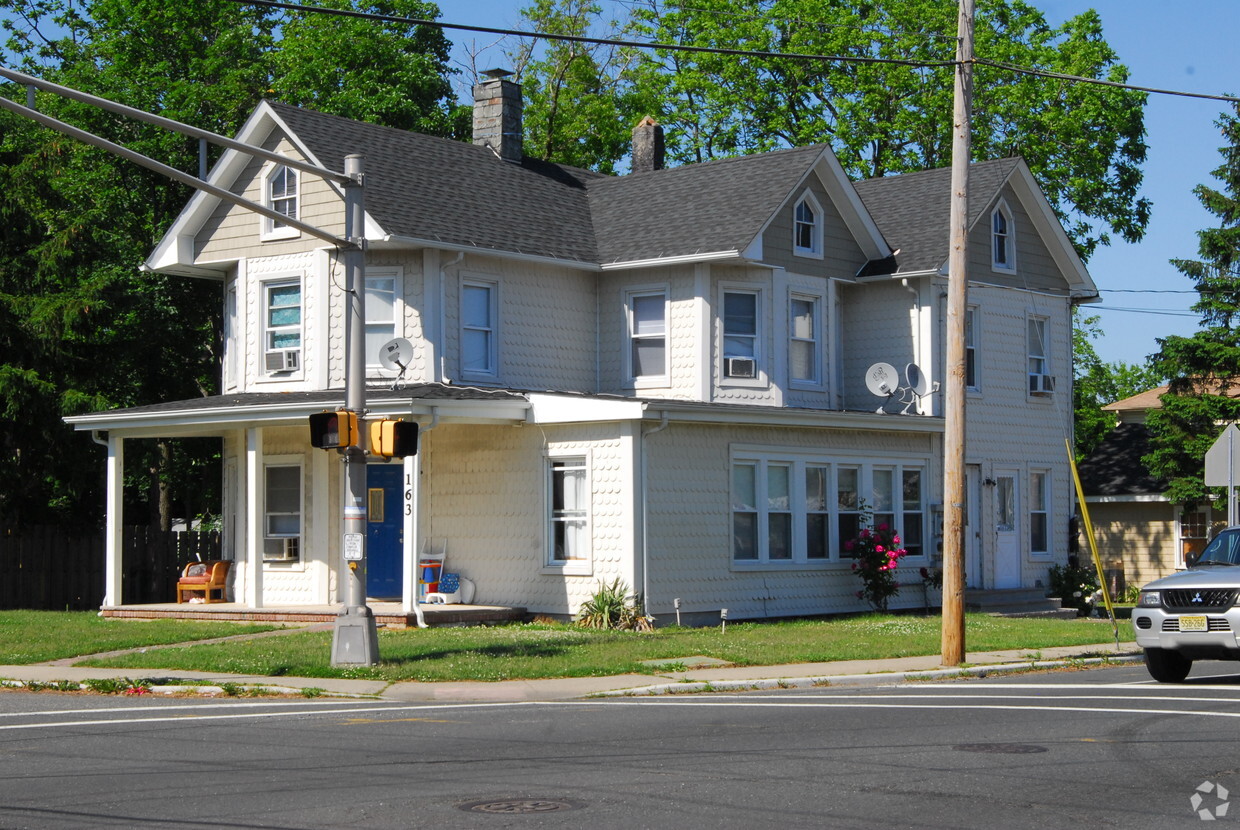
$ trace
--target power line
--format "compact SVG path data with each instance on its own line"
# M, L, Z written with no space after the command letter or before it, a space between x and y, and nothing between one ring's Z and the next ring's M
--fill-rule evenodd
M1105 311L1148 314L1160 316L1167 316L1191 318L1200 316L1192 311L1173 311L1162 309L1155 309L1133 308L1099 305L1091 305L1088 310L1090 314L1095 311Z
M955 68L956 60L922 60L840 55L828 55L750 50L594 37L586 35L571 35L454 23L282 2L278 0L232 0L239 4L355 18L360 19L508 36L641 49L652 49L745 57L778 58L810 62L833 62L894 65L922 68ZM1020 74L1130 90L1147 93L1240 103L1240 97L1155 88L1018 66L974 57L972 63Z

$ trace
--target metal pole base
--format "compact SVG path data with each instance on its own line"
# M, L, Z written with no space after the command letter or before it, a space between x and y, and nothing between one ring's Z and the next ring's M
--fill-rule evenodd
M331 661L331 666L370 666L377 665L379 661L379 654L376 623L370 608L365 605L346 607L337 615L334 625Z

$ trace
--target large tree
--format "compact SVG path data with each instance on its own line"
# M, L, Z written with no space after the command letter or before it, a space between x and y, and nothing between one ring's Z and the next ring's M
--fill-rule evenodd
M0 431L0 524L54 521L93 523L101 516L99 449L59 421L66 414L210 394L219 374L221 298L217 284L141 273L138 268L189 197L189 190L146 170L12 115L0 117L0 306L0 407L8 420ZM58 83L220 133L233 134L261 98L278 95L337 114L449 136L460 131L459 106L450 98L446 42L438 29L327 19L216 0L0 0L8 64ZM186 171L198 172L198 141L40 92L38 109ZM199 493L213 483L213 473L176 457L184 443L142 447L142 475L149 477L152 509L168 521L168 485L187 472L202 479L185 488ZM436 6L413 0L359 6L419 18L438 17ZM403 88L386 96L379 95L377 72ZM0 93L24 102L26 92L6 83Z
M953 71L957 0L905 0L883 4L867 0L648 0L637 4L623 32L652 42L772 53L743 56L662 49L640 50L637 69L617 77L625 100L653 105L655 112L621 111L629 129L641 115L654 114L666 128L669 159L682 163L812 143L830 143L851 176L865 178L946 166L950 163ZM1139 194L1145 154L1142 93L1049 78L979 64L975 72L973 152L976 159L1023 155L1058 211L1078 249L1085 257L1115 234L1131 242L1142 237L1150 206ZM1037 70L1116 81L1126 81L1127 71L1103 37L1100 17L1090 10L1053 29L1037 9L1019 0L978 0L975 50L980 58ZM536 21L550 13L589 12L577 0L538 3ZM523 81L539 90L553 81L555 65L528 68ZM540 142L555 152L581 125L567 121L549 126L568 135ZM783 57L791 53L830 57L816 61ZM526 131L547 127L540 119Z
M1166 380L1153 368L1148 358L1145 364L1113 363L1104 362L1093 347L1093 342L1101 333L1098 316L1084 316L1078 309L1074 309L1073 341L1074 395L1074 449L1078 462L1088 456L1115 426L1115 416L1102 410L1103 406L1157 387Z
M1172 336L1160 340L1160 351L1156 357L1156 368L1171 379L1169 393L1163 396L1161 409L1151 412L1148 421L1152 434L1152 452L1146 459L1150 472L1169 481L1168 496L1173 502L1195 504L1209 501L1214 495L1203 483L1204 455L1220 433L1221 425L1240 421L1240 190L1240 106L1216 121L1227 144L1220 148L1223 163L1212 172L1219 186L1198 185L1194 191L1205 208L1218 219L1218 225L1199 231L1198 259L1173 260L1173 264L1193 281L1200 297L1192 308L1201 316L1201 329L1190 337Z

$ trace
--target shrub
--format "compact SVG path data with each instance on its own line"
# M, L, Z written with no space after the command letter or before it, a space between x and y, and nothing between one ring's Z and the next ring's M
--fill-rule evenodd
M1060 598L1063 607L1076 609L1079 616L1088 616L1093 604L1092 597L1100 588L1097 576L1093 568L1083 568L1070 565L1052 565L1049 570L1050 589L1047 596Z
M876 611L885 612L890 598L899 592L900 584L895 578L899 561L908 552L902 547L899 535L884 522L875 527L863 527L856 539L845 542L844 551L855 558L851 569L862 579L863 587L856 594L858 598L867 600Z
M604 585L601 581L598 588L591 598L582 604L575 619L577 624L587 628L621 630L652 630L651 621L645 616L639 596L629 594L629 588L617 577L610 585Z

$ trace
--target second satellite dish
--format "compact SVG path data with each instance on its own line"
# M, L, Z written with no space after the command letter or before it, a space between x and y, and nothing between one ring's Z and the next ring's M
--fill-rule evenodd
M926 376L915 363L910 363L906 365L905 373L905 377L909 387L917 397L924 397L930 390L930 383Z

